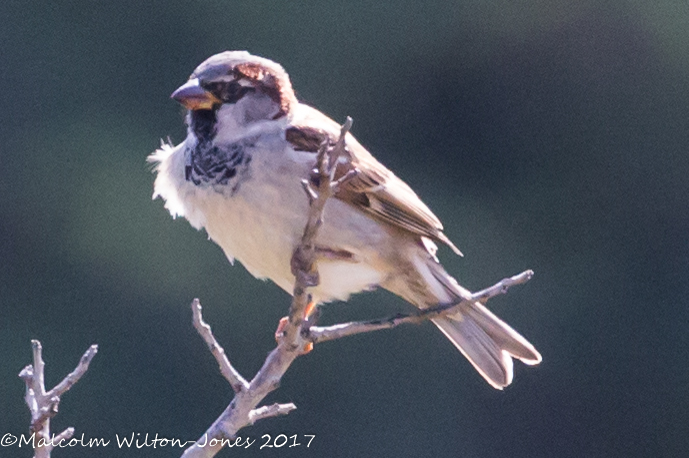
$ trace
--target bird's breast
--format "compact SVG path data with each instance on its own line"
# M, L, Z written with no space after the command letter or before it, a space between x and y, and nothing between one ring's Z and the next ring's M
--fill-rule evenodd
M159 192L169 204L179 202L180 209L175 212L185 216L195 228L205 228L211 239L223 249L228 258L238 260L256 277L270 279L287 291L291 292L294 280L290 267L292 253L300 241L308 217L309 203L300 181L308 177L315 163L315 154L295 151L282 140L271 137L244 142L243 146L229 145L195 158L179 148L167 167L160 167L159 176L167 168L176 189L167 196ZM325 222L319 233L317 244L325 251L319 265L321 284L314 293L322 300L343 299L351 294L376 285L382 281L381 269L377 268L380 248L387 246L389 234L367 216L337 199L333 199L326 204ZM227 170L237 170L229 176Z
M191 158L191 175L185 187L193 187L194 191L188 194L187 205L199 210L203 215L203 226L214 241L220 245L229 258L237 258L254 276L272 279L281 286L292 281L289 260L304 227L307 213L307 199L300 185L300 176L308 174L308 165L286 160L282 151L276 151L277 145L258 139L217 148L221 150L202 157Z

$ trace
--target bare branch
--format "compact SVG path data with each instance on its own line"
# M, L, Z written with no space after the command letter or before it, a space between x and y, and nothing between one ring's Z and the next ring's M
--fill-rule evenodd
M308 334L306 338L315 344L357 334L393 328L403 324L418 324L454 310L467 303L474 302L480 302L484 303L491 298L501 294L505 294L511 286L525 283L533 277L533 271L529 270L515 276L506 278L490 287L473 294L470 298L455 304L446 304L421 310L414 314L406 315L398 315L386 318L374 320L344 323L325 327L311 326L308 330Z
M282 376L286 371L293 360L301 354L288 346L280 344L269 355L258 373L247 387L237 391L234 398L225 410L197 442L186 450L182 456L186 458L203 458L212 457L219 452L223 445L221 439L232 439L240 429L251 424L260 419L278 415L284 415L295 409L295 405L287 405L276 408L272 406L256 409L257 405L272 391L276 389ZM202 322L200 304L196 309L199 316L199 321ZM212 336L209 326L207 332Z
M492 286L476 293L472 294L472 299L485 304L489 299L502 294L506 294L511 286L523 284L527 282L532 278L534 274L533 270L527 270L512 277L506 278Z
M282 404L275 403L269 406L265 406L252 410L249 415L249 420L252 424L261 419L284 415L286 415L292 411L296 409L296 405L292 403Z
M355 168L350 170L337 180L331 183L331 188L334 194L346 183L351 180L360 173L359 169Z
M49 458L54 445L72 437L75 428L67 428L51 440L50 433L50 419L57 414L61 395L68 391L87 371L91 361L98 351L98 345L92 345L84 354L75 369L50 391L45 392L44 375L45 364L42 358L42 346L38 340L32 340L33 364L27 366L20 372L19 376L26 384L25 401L31 413L31 430L35 435L35 453L34 458Z
M68 427L63 431L59 434L54 437L52 441L52 444L60 444L60 441L68 441L73 435L75 431L76 430L72 427Z
M209 325L203 321L202 312L202 308L199 299L194 299L192 303L192 319L194 327L204 340L220 367L221 373L230 384L235 393L248 389L249 384L232 365L226 355L224 350L217 341L214 336Z
M316 266L316 255L314 241L323 220L323 213L327 200L334 194L335 190L332 185L338 159L346 153L345 138L351 127L353 122L348 116L341 129L340 136L334 147L330 148L327 142L322 145L317 155L318 186L315 190L315 198L310 198L309 214L300 244L295 251L292 260L292 271L295 276L295 286L293 292L293 299L288 322L284 330L284 342L295 345L301 340L300 329L304 321L304 314L311 299L305 290L309 287L318 286L318 274Z
M311 203L318 198L318 197L315 191L312 187L308 180L305 179L301 181L302 186L304 189L306 193L310 203Z
M92 359L97 353L98 349L98 345L92 345L84 354L81 359L75 370L65 377L62 381L46 394L48 396L60 396L70 389L86 372Z

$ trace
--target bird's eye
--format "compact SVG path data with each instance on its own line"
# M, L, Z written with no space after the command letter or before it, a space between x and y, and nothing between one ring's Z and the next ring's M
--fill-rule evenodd
M235 103L243 97L246 93L254 91L254 88L241 85L238 81L220 81L214 82L202 83L202 87L214 95L224 103Z

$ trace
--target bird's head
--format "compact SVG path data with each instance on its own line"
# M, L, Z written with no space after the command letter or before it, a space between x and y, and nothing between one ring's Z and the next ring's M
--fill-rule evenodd
M279 119L289 114L292 106L297 103L288 75L280 65L270 60L252 55L245 51L228 51L212 56L198 66L191 75L188 81L172 93L171 97L190 110L190 127L195 131L195 121L201 127L211 130L210 134L218 130L222 123L222 129L232 131L248 127L255 122Z

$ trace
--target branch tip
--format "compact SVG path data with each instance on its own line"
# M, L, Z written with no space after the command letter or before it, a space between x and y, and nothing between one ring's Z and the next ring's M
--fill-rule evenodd
M249 420L251 424L262 419L279 416L286 415L297 408L295 404L291 403L283 404L276 403L268 406L263 406L252 410L249 414Z
M219 366L221 374L229 383L236 394L248 388L248 383L234 367L230 362L223 347L219 344L214 335L210 326L203 320L202 311L202 307L198 298L194 298L191 305L192 311L192 321L193 325L206 344Z

